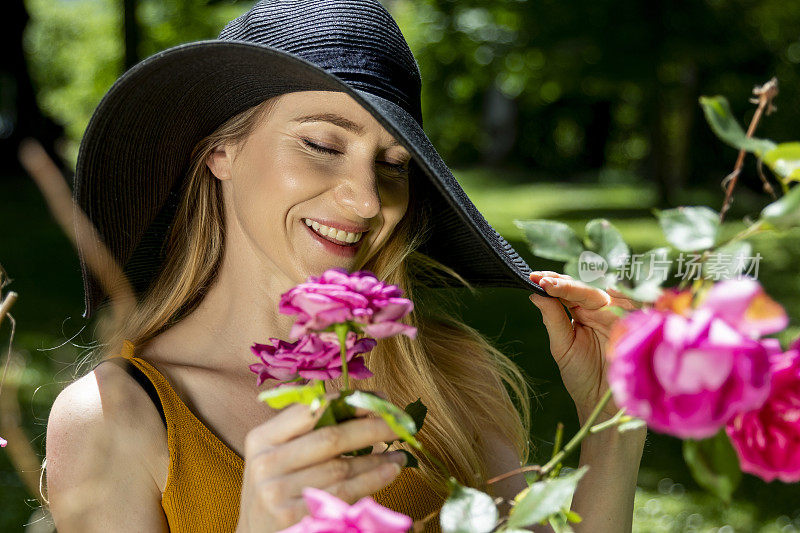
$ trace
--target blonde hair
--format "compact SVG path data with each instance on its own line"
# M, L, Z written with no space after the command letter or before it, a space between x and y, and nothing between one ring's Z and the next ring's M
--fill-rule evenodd
M484 430L491 429L513 446L524 464L529 457L530 400L527 383L519 369L477 331L467 325L433 300L417 298L415 291L430 282L450 277L472 290L471 285L452 269L416 250L424 239L428 216L411 187L409 208L389 240L362 268L373 271L379 279L399 286L417 305L406 321L419 329L416 340L400 335L382 340L365 358L375 377L354 384L358 387L384 391L392 402L402 406L420 398L429 410L418 437L427 450L443 462L458 481L470 486L483 486L487 475L484 459L487 452ZM224 216L221 182L212 175L206 164L207 158L222 143L243 143L259 121L270 113L277 100L273 98L237 114L195 146L182 195L167 243L165 264L158 277L127 316L113 324L102 327L100 337L105 340L92 358L98 361L120 349L125 338L137 346L146 342L173 325L195 309L215 280L224 252ZM421 474L434 489L443 492L446 480L426 458L420 457ZM421 171L413 164L412 173Z

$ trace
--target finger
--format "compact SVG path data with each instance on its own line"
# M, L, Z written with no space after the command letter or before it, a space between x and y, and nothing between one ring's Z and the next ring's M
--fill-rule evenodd
M320 408L312 411L309 406L302 404L294 404L285 408L266 422L252 429L247 435L245 445L245 456L251 456L265 450L279 445L312 431L325 409ZM367 417L372 412L362 408L355 408L355 417ZM332 392L325 395L328 400L338 396L340 392Z
M363 497L372 495L380 490L394 480L401 470L401 466L397 463L389 462L347 480L342 481L325 488L325 490L342 500L350 504L353 504Z
M538 283L549 294L563 300L565 304L569 307L581 306L587 309L598 309L610 303L610 296L604 291L580 281L571 279L560 278L542 277Z
M617 305L627 310L633 310L641 308L642 302L633 299L621 292L609 286L606 291L612 298L611 305Z
M304 499L301 497L285 501L277 505L271 513L275 519L273 527L277 526L281 530L298 523L309 513L307 504ZM265 498L268 502L270 498L265 497Z
M406 456L401 452L393 452L384 454L373 454L357 457L338 457L289 474L281 478L282 491L285 496L292 497L298 497L302 495L302 491L304 487L326 488L359 476L372 470L377 469L388 463L404 466L406 462Z
M566 274L548 270L543 271L532 271L529 277L534 283L538 279L545 277L553 277L567 279L573 279L572 277Z
M536 307L541 311L543 322L547 330L550 343L550 348L551 352L557 359L569 350L574 340L575 334L571 319L569 317L560 300L546 297L533 293L529 297Z
M288 442L267 450L263 454L254 456L254 461L265 463L259 466L260 473L265 476L282 474L300 469L332 458L347 452L360 449L379 442L396 440L398 437L382 418L359 418L331 426L327 426L310 432Z
M282 410L266 422L255 427L247 435L245 441L245 457L254 455L264 449L272 447L291 440L312 430L320 417L322 409L312 411L309 406L301 404L294 404Z

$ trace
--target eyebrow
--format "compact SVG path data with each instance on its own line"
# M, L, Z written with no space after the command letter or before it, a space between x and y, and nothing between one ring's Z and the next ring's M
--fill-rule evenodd
M342 116L335 113L319 113L304 116L293 119L292 122L304 123L311 122L328 122L360 136L364 136L365 128L361 125L356 123ZM402 146L397 140L393 139L389 144L389 146Z

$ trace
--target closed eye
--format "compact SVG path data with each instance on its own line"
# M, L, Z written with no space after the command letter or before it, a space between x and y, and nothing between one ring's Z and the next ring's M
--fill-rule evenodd
M317 144L307 139L303 138L303 142L309 147L319 152L332 155L342 153L337 150L328 148ZM400 163L396 164L383 161L378 162L396 172L403 173L407 173L409 169L407 163Z
M337 154L342 153L337 150L324 147L314 143L309 140L304 138L303 141L306 145L315 150L323 153L332 154Z

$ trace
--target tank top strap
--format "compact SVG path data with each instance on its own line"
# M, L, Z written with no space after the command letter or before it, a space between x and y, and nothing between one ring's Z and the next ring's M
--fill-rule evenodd
M126 359L142 372L152 384L157 394L159 402L163 411L167 427L168 446L171 453L183 447L187 443L178 441L190 435L199 435L238 470L243 470L244 460L205 425L188 407L183 401L163 373L158 370L154 365L146 360L135 355L135 345L126 339L119 353L119 357Z

